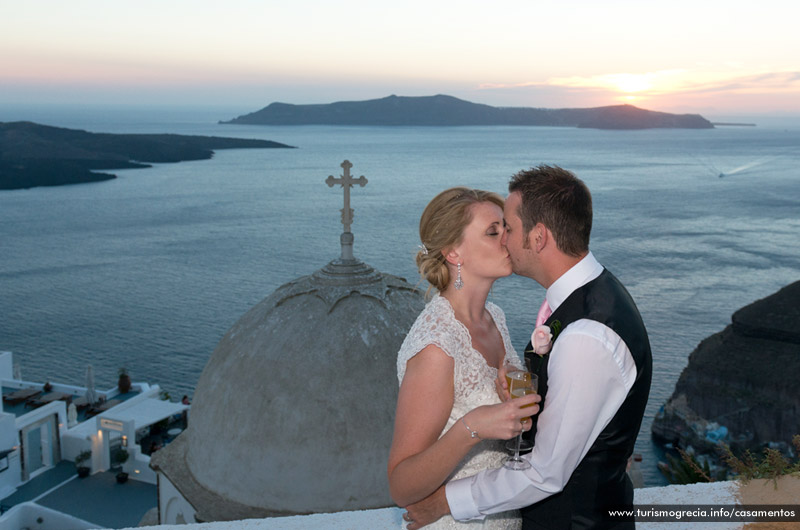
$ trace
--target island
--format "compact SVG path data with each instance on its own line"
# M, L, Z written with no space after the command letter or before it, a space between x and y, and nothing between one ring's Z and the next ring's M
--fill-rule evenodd
M592 108L556 109L521 107L496 107L470 102L446 95L415 97L404 97L393 95L384 98L364 101L349 101L326 104L297 105L275 102L255 112L219 123L258 125L331 125L388 126L547 126L613 129L681 128L696 129L712 129L715 125L698 114L673 114L642 109L631 105L620 105Z
M740 309L732 315L732 322L722 331L704 339L690 355L688 365L680 375L673 394L657 414L652 425L654 438L685 450L690 446L699 454L718 456L718 443L725 443L737 451L749 450L760 456L762 447L769 446L790 453L792 436L800 433L800 386L797 381L800 370L800 280L765 298Z
M99 172L97 170L151 167L150 163L162 163L210 159L215 149L266 148L293 148L287 145L266 140L168 134L126 134L92 133L87 131L55 127L28 122L0 122L0 190L6 190L103 181L116 178L114 174Z

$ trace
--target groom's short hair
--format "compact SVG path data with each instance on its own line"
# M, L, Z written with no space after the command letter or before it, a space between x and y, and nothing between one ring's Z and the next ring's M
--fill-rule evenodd
M592 201L591 194L586 184L569 171L556 166L542 165L530 169L521 171L512 177L509 186L509 193L520 192L522 200L517 213L521 218L525 235L525 243L528 244L528 235L537 223L542 223L552 232L559 250L570 256L578 256L588 250L592 223Z

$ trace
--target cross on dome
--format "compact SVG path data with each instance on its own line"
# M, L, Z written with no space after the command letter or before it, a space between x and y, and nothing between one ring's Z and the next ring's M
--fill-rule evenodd
M349 171L353 165L348 160L344 160L341 165L344 171L341 178L336 178L331 174L325 181L330 188L339 183L344 189L344 206L342 212L341 222L345 226L341 236L342 252L341 258L344 260L353 260L353 236L350 231L353 218L353 210L350 206L350 189L355 183L364 188L368 181L363 175L358 178L353 178Z

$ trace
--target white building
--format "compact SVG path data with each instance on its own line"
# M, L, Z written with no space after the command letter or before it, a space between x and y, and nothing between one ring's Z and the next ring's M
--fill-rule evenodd
M183 417L189 406L162 400L160 387L136 382L129 393L122 395L117 387L95 393L97 400L89 418L83 413L78 422L75 403L85 402L87 388L53 382L45 389L44 384L22 380L14 375L13 353L0 351L0 388L3 398L0 408L0 501L9 498L23 485L55 468L62 460L74 461L80 453L88 451L91 456L85 464L94 473L110 470L114 464L111 457L119 450L128 455L121 469L130 479L156 485L156 476L150 465L150 457L137 442L153 425ZM27 517L41 508L43 514L49 510L35 504L23 503L27 506L16 506L0 517L0 522L7 522L8 518ZM169 436L174 437L178 432L170 432Z

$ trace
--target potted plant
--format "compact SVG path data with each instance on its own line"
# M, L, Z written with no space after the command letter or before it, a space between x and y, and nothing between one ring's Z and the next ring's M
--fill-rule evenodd
M124 394L130 391L131 387L131 380L127 370L125 367L121 367L118 372L119 377L118 380L118 388L120 393Z
M116 475L116 479L118 483L123 483L127 481L128 477L128 473L122 471L122 465L129 459L129 455L126 449L120 447L114 450L112 454L112 464L118 471Z
M91 457L91 451L87 450L82 451L76 456L74 461L77 469L78 476L82 478L87 477L90 473L91 469L89 466L85 465Z

